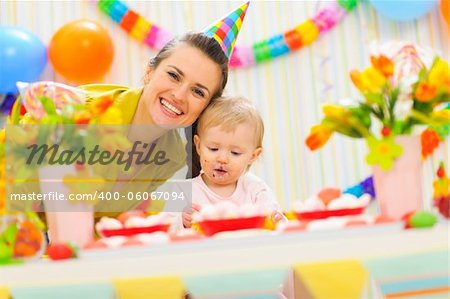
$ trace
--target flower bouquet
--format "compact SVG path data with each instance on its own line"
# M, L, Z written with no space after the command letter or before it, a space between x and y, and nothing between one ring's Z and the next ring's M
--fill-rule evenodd
M405 181L412 172L417 174L408 181L412 186L405 186L409 191L413 185L421 186L420 169L420 155L428 156L450 132L450 106L447 106L450 100L450 73L448 63L441 58L413 44L403 43L381 46L376 54L370 57L371 65L363 71L352 70L349 77L362 95L353 105L325 104L322 109L324 117L321 123L312 127L305 143L312 151L324 146L335 131L349 137L366 139L369 150L366 160L369 165L374 165L374 181L378 199L382 196L379 191L384 189L396 197L411 197L413 194L396 194L393 190L401 188L397 181L390 179L390 183L380 177L387 174L391 177L394 172L399 172ZM421 138L415 136L416 132L414 129L419 126L426 126ZM401 217L397 212L387 212L390 216ZM401 199L396 200L400 206L404 204ZM418 194L421 198L421 190L415 190ZM421 208L416 204L413 209ZM402 155L404 162L399 162ZM415 160L419 164L414 166ZM394 162L400 165L394 166Z
M6 130L2 130L0 137L6 141L0 144L1 161L5 166L4 178L9 186L7 194L6 208L14 211L45 210L52 240L59 242L72 241L82 246L92 238L93 226L93 205L98 200L93 195L97 190L101 190L104 180L90 161L93 161L92 153L96 153L97 157L106 151L127 150L130 144L122 127L117 125L122 124L122 114L111 98L102 98L87 105L85 91L54 82L38 82L19 87L21 94L20 100L16 101L9 118ZM86 234L80 233L84 224L86 225Z

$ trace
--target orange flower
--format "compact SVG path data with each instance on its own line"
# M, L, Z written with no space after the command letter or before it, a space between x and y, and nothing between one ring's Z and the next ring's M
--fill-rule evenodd
M313 127L312 127L308 136L305 142L309 149L313 151L325 145L331 136L333 132L331 129L325 126L321 125L317 125Z
M424 131L423 131L421 135L422 155L425 158L433 153L434 150L438 147L440 142L440 138L437 131L429 128Z
M92 103L90 107L90 109L91 113L95 116L97 116L105 112L108 108L114 104L112 97L108 96L106 97L104 97L100 98Z
M437 86L426 82L420 82L418 86L415 91L415 98L420 101L423 102L427 102L433 99L437 94Z
M76 124L89 124L90 120L91 122L92 117L91 113L88 111L83 111L76 113L74 116L74 120Z
M392 61L384 55L381 55L378 57L371 56L371 62L374 68L375 68L380 71L383 75L387 77L391 76L394 72L394 65Z

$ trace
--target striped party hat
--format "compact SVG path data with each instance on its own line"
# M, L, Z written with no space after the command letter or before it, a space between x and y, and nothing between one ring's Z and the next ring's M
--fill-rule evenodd
M239 32L241 28L249 3L247 2L242 5L238 8L223 18L219 21L214 23L210 26L203 30L204 33L218 41L227 57L230 58L232 52Z

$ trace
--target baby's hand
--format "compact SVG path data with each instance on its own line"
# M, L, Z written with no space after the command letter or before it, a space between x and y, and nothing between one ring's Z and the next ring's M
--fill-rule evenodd
M271 216L272 220L276 223L283 222L287 222L287 218L280 212L278 211L274 211Z
M192 206L186 211L182 213L183 226L186 228L191 228L192 224L192 215L194 212L199 212L200 210L200 205L196 204L197 203L192 203Z

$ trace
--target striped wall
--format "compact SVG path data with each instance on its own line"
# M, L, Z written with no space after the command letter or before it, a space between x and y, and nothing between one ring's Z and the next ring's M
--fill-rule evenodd
M379 16L369 3L363 2L330 32L324 34L313 44L294 53L252 68L235 70L231 72L227 93L247 96L259 107L265 121L266 131L263 156L254 166L253 171L265 179L274 189L283 207L288 208L293 199L306 198L325 186L349 186L370 175L371 171L364 161L366 150L364 142L335 135L323 150L312 153L304 145L304 140L311 126L320 120L320 103L331 102L358 94L348 80L348 70L355 68L362 69L369 64L368 46L371 41L408 40L433 48L448 60L450 56L449 33L437 6L426 16L415 21L400 23L394 22ZM140 85L146 62L156 53L133 40L106 16L99 11L94 1L0 1L0 25L16 25L25 27L36 33L47 44L58 28L69 21L81 18L96 20L104 25L113 37L116 55L110 71L102 81L135 86ZM156 24L176 34L181 34L188 30L199 30L239 5L242 1L124 1L127 5ZM311 17L316 11L330 3L325 1L252 1L237 44L250 45L257 41L287 30ZM449 141L424 166L424 186L426 200L431 198L433 173L440 159L445 159L449 167ZM43 80L65 81L48 65L42 76Z

